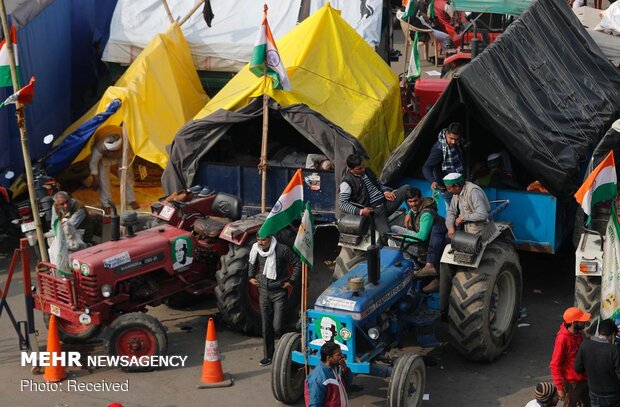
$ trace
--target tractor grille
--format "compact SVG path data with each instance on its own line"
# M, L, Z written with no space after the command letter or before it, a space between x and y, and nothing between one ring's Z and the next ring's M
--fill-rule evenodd
M78 297L78 304L80 308L85 308L93 305L98 302L99 297L100 293L100 289L98 285L96 276L90 276L78 275L79 282Z
M71 280L63 277L55 277L51 274L42 272L37 273L39 295L46 301L65 305L71 308L75 309L75 300L74 302L71 286Z

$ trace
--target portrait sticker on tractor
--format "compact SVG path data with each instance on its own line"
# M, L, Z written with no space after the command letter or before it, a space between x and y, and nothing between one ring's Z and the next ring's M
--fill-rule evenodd
M324 316L315 320L315 327L314 331L317 337L317 338L311 341L310 344L320 346L327 342L333 342L339 345L342 351L348 351L348 346L341 342L346 341L351 339L352 335L351 331L347 328L341 326L338 322L331 318L326 316Z
M171 241L171 258L175 261L173 264L173 269L176 270L183 268L190 265L193 261L193 257L191 257L192 251L192 242L190 238L186 236L182 236L175 239Z

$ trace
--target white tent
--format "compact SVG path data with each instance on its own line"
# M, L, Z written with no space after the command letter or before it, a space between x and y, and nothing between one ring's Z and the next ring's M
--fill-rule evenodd
M211 0L214 17L211 28L207 26L202 16L202 7L196 12L181 26L190 47L195 67L200 70L238 72L249 60L263 15L263 2L254 0ZM125 64L130 64L155 35L170 24L161 0L118 0L110 26L110 37L103 54L103 61ZM372 47L379 44L383 0L336 0L331 2L332 7L342 10L342 16ZM269 24L276 40L296 26L302 0L264 0L269 7L268 16ZM177 20L183 18L194 5L197 0L168 0L172 16ZM311 13L324 5L327 0L311 0L310 7Z

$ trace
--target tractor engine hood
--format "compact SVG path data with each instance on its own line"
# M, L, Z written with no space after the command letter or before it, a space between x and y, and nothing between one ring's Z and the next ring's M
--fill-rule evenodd
M326 289L318 298L314 309L327 312L350 315L357 320L364 318L376 311L381 311L392 305L402 297L401 292L408 290L413 279L412 263L404 258L398 249L384 248L380 252L382 269L380 281L375 285L369 283L367 266L366 262L361 263ZM364 281L364 289L356 292L349 288L348 280L353 277L361 277Z
M191 256L192 240L191 233L169 225L163 225L136 233L134 237L122 239L118 241L110 241L70 254L71 266L74 271L79 270L82 275L91 275L95 272L106 272L110 270L117 274L125 273L145 265L166 262L171 268L176 256L172 251L175 247L176 240L183 240L186 245L187 256Z

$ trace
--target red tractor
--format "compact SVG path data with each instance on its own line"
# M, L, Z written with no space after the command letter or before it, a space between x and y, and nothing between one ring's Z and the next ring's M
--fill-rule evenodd
M37 267L38 288L35 294L35 308L56 316L60 339L66 343L81 343L95 337L104 327L109 330L106 343L108 354L122 356L149 356L165 354L167 346L166 332L158 319L146 314L147 306L156 306L165 303L177 305L206 294L216 293L219 307L225 319L234 329L253 334L260 334L260 317L257 292L247 284L247 264L250 247L265 217L261 215L241 219L242 202L240 198L224 193L213 194L203 197L191 193L178 200L170 199L152 205L152 215L158 219L160 224L147 230L134 233L133 228L137 223L136 213L125 213L120 223L127 229L126 237L119 239L120 232L110 241L70 254L71 270L63 271L48 263L40 263Z

